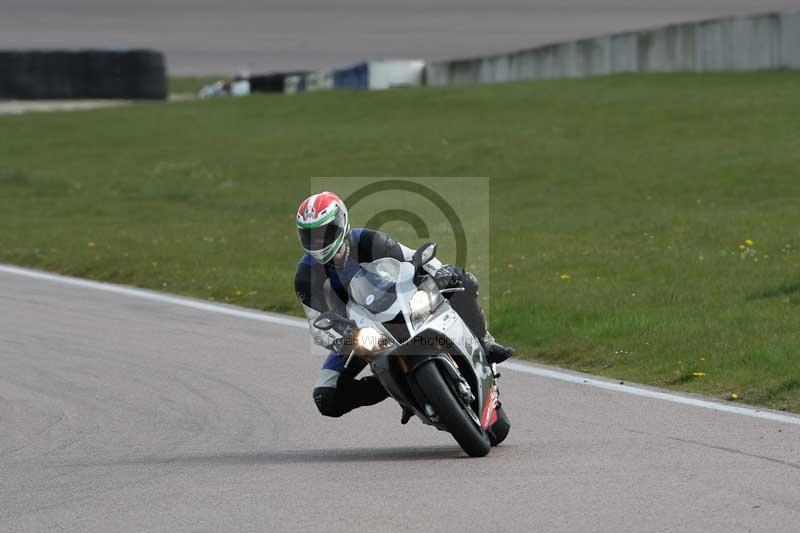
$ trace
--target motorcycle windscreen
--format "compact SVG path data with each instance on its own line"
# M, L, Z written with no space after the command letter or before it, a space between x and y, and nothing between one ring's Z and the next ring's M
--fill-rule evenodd
M360 270L351 280L349 291L351 300L374 314L382 313L391 307L397 299L397 283L401 270L401 262L391 258L383 258L362 266Z

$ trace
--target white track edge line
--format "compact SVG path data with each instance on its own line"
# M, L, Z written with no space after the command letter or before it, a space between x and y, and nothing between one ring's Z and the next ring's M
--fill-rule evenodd
M123 295L186 307L198 310L205 311L292 327L308 329L307 323L304 319L278 316L259 311L250 311L202 301L186 297L175 296L144 289L71 277L7 265L0 264L0 272L49 281Z
M767 410L760 410L756 408L726 404L716 401L666 392L608 381L588 375L574 374L550 369L514 361L509 361L498 367L501 371L505 369L560 381L589 386L610 391L701 408L722 412L741 415L789 424L800 425L800 417Z
M776 412L748 407L724 404L719 402L612 382L592 376L546 368L514 361L502 363L501 370L508 370L580 385L585 385L605 390L679 404L789 424L800 425L800 417ZM186 307L193 309L302 329L308 328L306 320L279 316L258 311L248 311L180 296L174 296L149 290L103 282L88 280L8 265L0 264L0 272L65 284Z

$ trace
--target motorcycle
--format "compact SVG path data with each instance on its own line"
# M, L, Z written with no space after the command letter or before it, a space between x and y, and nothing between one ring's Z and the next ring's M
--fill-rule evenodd
M313 323L318 329L336 331L344 338L349 354L345 366L349 366L354 357L365 360L393 399L403 407L404 420L413 413L424 423L450 433L469 456L478 457L487 455L492 447L501 443L509 433L510 421L499 400L496 366L488 362L481 343L449 304L448 296L465 289L459 287L440 290L431 276L425 272L424 266L436 256L436 243L427 243L415 251L411 262L402 262L392 258L383 258L361 265L361 269L351 280L345 317L333 311L322 313Z

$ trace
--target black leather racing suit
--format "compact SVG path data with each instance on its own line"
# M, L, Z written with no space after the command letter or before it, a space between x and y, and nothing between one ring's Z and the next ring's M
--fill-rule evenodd
M321 331L313 326L313 321L320 313L331 310L344 314L344 308L348 299L348 289L350 281L360 268L360 263L371 262L381 258L390 257L401 261L410 260L413 252L384 233L364 228L352 228L348 235L349 254L343 266L335 267L332 262L322 265L306 254L298 264L295 280L295 291L302 304L309 321L311 332L317 342L331 350L321 369L319 379L313 390L314 400L320 412L325 416L338 417L359 406L372 405L385 399L388 394L374 375L360 379L354 379L366 364L362 361L354 359L348 367L344 368L345 357L339 353L340 337L331 331ZM472 274L456 269L460 274L460 284L466 290L451 296L450 303L480 340L486 332L485 318L478 301L478 281ZM435 259L425 266L429 273L433 274L443 266Z

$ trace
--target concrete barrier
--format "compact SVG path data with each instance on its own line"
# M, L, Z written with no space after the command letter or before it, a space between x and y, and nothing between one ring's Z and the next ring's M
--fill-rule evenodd
M791 13L782 13L780 17L780 23L781 31L779 51L780 51L780 64L786 68L800 69L800 12L793 12Z
M638 71L646 72L695 71L696 60L695 56L696 50L695 25L685 24L683 25L673 25L637 33L638 61Z
M549 45L481 58L462 59L429 63L426 68L426 78L429 85L455 85L569 77L583 77L634 72L716 71L727 70L743 71L785 68L800 68L800 12L784 12L692 22Z
M639 67L638 52L639 54L638 41L638 35L635 33L626 33L611 36L609 53L610 71L613 73L637 72Z

